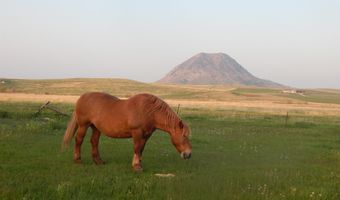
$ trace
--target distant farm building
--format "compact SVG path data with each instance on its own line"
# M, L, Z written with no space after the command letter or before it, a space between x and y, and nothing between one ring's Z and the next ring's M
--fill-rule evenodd
M291 89L287 90L282 90L282 93L291 94L298 94L304 96L305 96L305 91L304 90L300 90Z

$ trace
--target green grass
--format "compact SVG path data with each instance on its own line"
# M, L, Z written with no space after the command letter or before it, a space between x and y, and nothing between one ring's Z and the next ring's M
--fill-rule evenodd
M90 157L89 132L84 142L82 156L84 164L75 166L72 161L72 150L60 151L61 141L68 119L47 111L37 116L33 114L40 105L27 103L1 103L0 104L0 199L243 199L340 199L340 118L334 118L303 116L290 116L286 126L284 116L253 113L228 110L213 110L185 109L181 110L183 119L191 125L192 133L193 157L187 161L182 160L171 143L169 136L165 133L157 131L148 142L143 156L144 172L137 174L131 171L132 144L130 139L111 139L105 136L101 138L100 149L103 159L108 163L102 167L94 165ZM61 104L55 106L69 113L73 110L71 105ZM172 178L156 177L154 173L172 173L176 176Z

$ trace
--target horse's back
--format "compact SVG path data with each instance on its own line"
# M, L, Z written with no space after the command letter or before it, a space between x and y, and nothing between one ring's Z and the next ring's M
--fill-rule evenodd
M80 97L78 101L80 101L92 99L101 100L99 99L106 100L111 100L116 101L114 100L118 100L120 99L116 97L106 93L102 92L87 92L80 96Z
M159 98L151 94L145 93L140 93L142 94L137 94L129 98L127 101L130 106L137 110L141 110L141 112L144 112L145 108L149 107L152 103L153 104L157 101L161 101Z
M90 106L88 107L102 106L106 104L111 104L117 101L119 101L119 98L116 97L108 94L107 93L97 92L90 92L82 95L81 95L76 104L76 109L78 109L84 106L86 107Z
M156 102L164 102L157 97L151 94L145 93L137 94L133 96L126 100L121 100L118 98L109 94L100 92L89 92L91 93L86 93L81 96L78 100L76 106L76 110L77 114L84 114L94 112L96 113L105 112L109 110L114 110L126 113L130 113L134 115L143 113L152 106Z
M91 120L94 116L98 115L98 113L103 113L111 107L117 102L121 100L120 99L111 95L105 93L97 92L91 92L81 95L76 104L76 106L75 110L77 115L78 121L79 122L84 121L84 123Z

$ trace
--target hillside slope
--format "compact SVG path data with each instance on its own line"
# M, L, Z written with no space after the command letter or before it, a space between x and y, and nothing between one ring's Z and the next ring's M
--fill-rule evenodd
M206 53L199 53L181 64L177 66L172 70L164 77L157 82L161 83L184 84L218 84L237 85L278 88L283 86L277 83L270 81L261 79L256 77L250 73L231 57L223 53L214 53L210 54Z

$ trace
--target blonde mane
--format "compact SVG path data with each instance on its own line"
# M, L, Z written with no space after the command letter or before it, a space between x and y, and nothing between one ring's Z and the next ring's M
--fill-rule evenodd
M176 122L180 121L180 119L177 115L171 108L167 103L153 95L148 95L147 101L145 102L146 114L150 116L152 116L155 112L159 112L164 113L165 116L164 121L164 125L165 123L168 127L175 128L176 128Z

